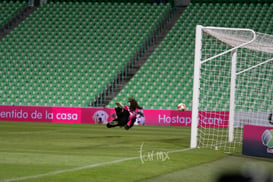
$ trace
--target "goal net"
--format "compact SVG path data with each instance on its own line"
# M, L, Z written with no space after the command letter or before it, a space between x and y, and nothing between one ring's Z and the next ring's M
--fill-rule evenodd
M228 152L240 152L242 147L243 127L245 124L270 126L269 117L273 110L273 36L266 34L255 32L249 29L210 27L205 27L198 25L196 28L195 59L194 80L193 95L191 141L191 147L207 147Z

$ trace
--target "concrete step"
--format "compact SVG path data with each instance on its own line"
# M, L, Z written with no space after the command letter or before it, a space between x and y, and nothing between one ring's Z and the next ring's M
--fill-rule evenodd
M2 26L0 28L0 40L4 37L16 27L23 21L32 13L36 10L37 7L33 7L27 6L25 7L10 19L10 21L9 21Z

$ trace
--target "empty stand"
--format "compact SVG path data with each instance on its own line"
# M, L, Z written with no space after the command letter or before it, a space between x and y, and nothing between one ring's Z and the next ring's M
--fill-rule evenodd
M118 94L116 98L112 100L107 107L115 107L115 102L120 101L126 104L128 96L135 96L136 98L144 108L165 109L176 109L176 105L181 102L185 103L188 110L191 110L192 98L193 72L194 55L195 33L195 25L200 24L206 26L218 26L227 27L250 28L256 31L272 34L273 32L272 26L273 4L267 3L221 3L217 2L211 3L200 3L196 2L189 5L176 23L158 47L124 89ZM229 107L225 102L219 104L219 110L225 110Z
M84 107L102 91L116 76L133 56L170 8L170 4L121 3L75 2L49 2L40 7L21 24L0 41L0 56L1 66L0 71L3 76L1 86L1 104L30 105L61 106L80 106Z
M24 1L0 1L0 27L4 25L6 23L18 12L24 7L26 6L26 2Z

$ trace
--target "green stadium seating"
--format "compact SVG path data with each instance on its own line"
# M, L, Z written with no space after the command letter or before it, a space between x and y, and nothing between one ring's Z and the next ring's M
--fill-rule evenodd
M0 48L1 75L5 75L2 80L3 84L2 91L3 95L0 99L1 104L57 106L77 106L86 107L117 75L134 55L163 17L170 10L171 4L120 3L76 2L50 2L41 6L22 23L0 41L1 50Z
M6 23L24 7L27 5L25 1L0 1L0 27L4 25Z
M273 10L273 3L220 3L215 1L212 3L204 3L199 1L189 5L182 14L176 23L146 62L119 94L111 101L107 107L115 107L115 102L120 101L126 104L128 96L135 96L136 98L144 108L159 109L176 109L176 105L181 102L186 104L187 109L191 110L192 104L193 70L194 56L195 32L196 25L213 26L248 28L254 29L256 31L273 34L273 24L272 20ZM219 103L219 110L227 110L228 107L227 102ZM213 91L208 91L213 95Z

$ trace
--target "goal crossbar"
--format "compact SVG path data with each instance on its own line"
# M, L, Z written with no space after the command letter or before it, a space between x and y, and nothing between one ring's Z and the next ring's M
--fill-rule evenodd
M210 31L211 29L218 30L230 30L230 31L234 30L248 31L252 33L253 34L253 38L250 40L241 40L241 44L238 45L232 48L221 53L206 59L202 61L201 60L201 64L211 60L228 53L233 51L241 47L243 47L253 42L256 38L256 34L254 30L250 29L244 29L232 28L214 27L204 27L200 25L197 25L196 29L203 29L204 32L212 34ZM235 39L237 37L222 38L218 38L221 36L213 35L211 36L217 39L218 39L224 43L229 45L232 46L232 42L231 38ZM199 39L199 37L196 38Z

